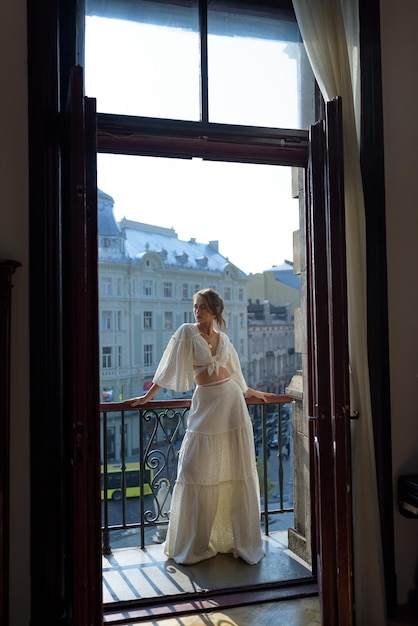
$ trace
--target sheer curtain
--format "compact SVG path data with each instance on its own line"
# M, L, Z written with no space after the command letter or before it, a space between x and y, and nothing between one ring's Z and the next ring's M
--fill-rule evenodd
M353 509L355 598L357 623L361 626L383 626L386 622L384 579L376 475L367 350L366 269L366 237L363 192L361 178L359 148L360 105L359 100L359 34L357 2L350 0L293 0L294 9L307 54L322 94L326 101L341 95L343 111L345 196L346 212L347 273L351 403L352 411L360 410L360 419L352 424Z

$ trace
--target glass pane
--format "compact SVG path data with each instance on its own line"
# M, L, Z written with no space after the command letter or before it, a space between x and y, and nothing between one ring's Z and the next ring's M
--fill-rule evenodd
M267 165L105 154L98 153L98 174L99 282L110 286L100 293L100 314L121 312L120 328L101 329L101 346L115 346L101 367L101 391L112 392L114 400L123 387L123 398L139 396L151 379L166 343L173 332L192 312L192 294L200 288L214 287L226 301L228 327L233 335L250 386L257 387L262 379L265 388L282 394L295 371L293 324L294 310L299 307L300 288L299 279L293 272L293 233L299 229L299 201L294 195L292 168ZM267 354L265 369L252 368L253 355L248 353L247 322L263 317L266 298L275 308L270 315L282 333L286 327L289 334L271 339L271 345L260 351ZM166 329L163 323L162 310L169 315L170 323ZM121 348L121 364L116 363L117 346ZM118 280L122 287L116 297ZM276 363L277 349L281 358ZM255 310L247 309L250 302ZM163 390L156 399L164 397Z
M103 3L98 0L87 0L85 27L85 73L86 95L96 98L98 112L188 120L198 120L200 116L200 55L197 5L186 7L154 2L140 1L133 3L112 1Z
M208 71L209 119L212 122L284 128L306 129L314 120L313 102L314 80L304 49L296 22L283 19L273 13L271 6L267 14L255 3L247 3L245 13L236 8L229 8L230 1L211 0L208 7Z

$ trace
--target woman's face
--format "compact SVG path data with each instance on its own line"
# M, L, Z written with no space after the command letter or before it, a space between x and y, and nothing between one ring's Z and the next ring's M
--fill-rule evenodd
M198 296L194 299L193 308L193 313L197 323L208 322L213 320L214 314L210 311L206 302L202 296Z

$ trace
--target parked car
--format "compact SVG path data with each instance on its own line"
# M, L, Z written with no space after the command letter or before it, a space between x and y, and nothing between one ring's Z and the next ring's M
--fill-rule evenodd
M278 437L279 436L275 435L268 441L268 447L274 449L278 449Z

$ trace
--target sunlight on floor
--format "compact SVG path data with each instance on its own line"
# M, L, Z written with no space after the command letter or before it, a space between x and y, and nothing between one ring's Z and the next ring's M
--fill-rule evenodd
M190 566L179 565L164 555L162 544L149 546L144 551L138 548L120 549L109 555L103 557L103 599L105 605L120 601L167 596L173 596L183 593L195 593L209 590L230 589L241 586L253 586L307 578L312 575L308 565L287 548L287 531L274 532L268 537L264 536L265 557L258 565L250 566L239 559L235 559L231 554L220 554L209 560Z
M318 597L312 597L295 600L288 600L263 604L259 604L219 611L207 612L196 615L162 619L157 621L142 622L133 626L181 626L270 626L274 623L274 626L320 626L321 622Z

